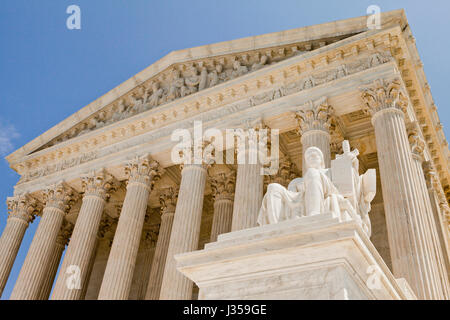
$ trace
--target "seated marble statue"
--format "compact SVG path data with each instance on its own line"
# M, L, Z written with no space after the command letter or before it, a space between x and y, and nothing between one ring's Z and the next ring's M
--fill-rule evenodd
M268 185L267 191L264 197L257 221L259 225L272 224L287 220L327 213L331 213L335 216L340 216L344 211L355 217L364 224L366 233L370 235L370 221L367 214L370 209L370 203L374 196L375 183L373 170L369 172L368 177L360 176L357 172L357 165L358 161L354 152L347 152L348 140L344 144L344 154L339 157L348 165L350 171L338 170L346 174L344 178L352 184L352 191L345 197L332 180L333 173L331 169L326 169L323 155L320 149L313 147L308 148L304 153L306 170L303 178L295 178L289 185L287 189L281 185L274 183ZM339 174L335 174L339 183ZM365 218L365 222L360 219Z

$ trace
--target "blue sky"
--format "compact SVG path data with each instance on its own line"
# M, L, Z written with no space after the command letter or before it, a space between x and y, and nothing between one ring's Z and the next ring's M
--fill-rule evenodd
M1 0L0 8L0 156L3 157L33 139L78 110L172 51L201 45L365 15L367 6L374 4L380 6L383 12L404 7L417 44L445 132L449 138L450 110L447 104L450 43L447 38L450 27L450 3L444 0L418 1L342 0L338 1L282 0L220 0L161 1L139 0L42 0L38 1L20 0ZM7 215L5 199L13 194L13 187L19 178L8 166L5 160L0 160L0 175L3 180L0 187L0 232L5 227ZM37 219L27 231L2 299L9 297L38 223ZM66 26L66 8L74 3L81 8L81 30L68 30Z

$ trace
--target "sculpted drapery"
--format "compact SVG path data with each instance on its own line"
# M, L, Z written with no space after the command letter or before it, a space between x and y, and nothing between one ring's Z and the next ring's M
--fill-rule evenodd
M340 216L346 212L358 221L369 236L371 232L370 221L368 214L370 210L370 202L374 199L376 187L375 170L369 170L366 174L359 176L358 171L357 149L351 152L347 141L344 141L344 154L337 156L337 160L347 161L351 167L346 179L352 182L353 188L353 194L344 196L332 180L332 170L325 168L323 155L320 149L312 146L305 151L306 172L303 178L295 178L289 185L287 189L281 185L276 183L270 184L264 197L257 221L259 225L272 224L287 220L327 213L331 213L335 216Z

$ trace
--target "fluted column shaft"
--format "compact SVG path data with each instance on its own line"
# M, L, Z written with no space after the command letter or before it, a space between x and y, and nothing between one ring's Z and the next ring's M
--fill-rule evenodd
M161 286L163 278L166 261L171 233L174 217L174 210L173 210L163 212L161 219L161 223L160 227L159 234L153 259L152 266L148 283L147 292L146 290L145 300L158 300L160 295Z
M447 281L450 274L449 243L449 236L445 217L447 212L449 212L448 208L448 204L441 185L431 161L426 161L423 165L426 179L426 183L436 229L438 241L441 245L443 260L447 275ZM449 292L447 291L446 295L448 300Z
M153 241L148 240L141 244L142 248L139 250L137 259L135 272L133 276L133 280L132 287L129 298L131 300L144 300L145 298L147 288L152 265L155 252L155 247Z
M176 269L176 262L173 255L192 251L197 249L200 229L206 179L206 169L203 165L187 164L182 171L182 177L178 199L172 229L164 273L161 290L160 299L165 300L191 300L193 283Z
M2 294L10 273L13 265L21 244L23 237L28 226L28 222L24 221L25 220L9 217L7 221L7 224L3 232L2 237L0 241L0 258L1 256L0 265L0 296Z
M85 282L82 286L80 298L80 300L85 300L90 278L91 276L95 261L97 249L100 241L98 240L100 240L97 236L95 243L94 248L89 259L87 270L87 276Z
M211 242L216 242L219 234L227 233L231 231L232 220L233 216L233 201L230 199L219 199L214 202L214 208L213 221L211 231Z
M52 289L56 274L57 273L61 258L65 248L65 243L61 243L61 241L57 241L56 245L54 246L53 251L50 262L47 269L46 278L44 281L41 291L40 300L48 300Z
M66 187L61 184L47 191L47 196L48 200L44 209L43 214L19 275L10 298L12 300L36 300L40 298L42 287L46 278L46 273L51 260L58 235L62 225L64 217L70 208L69 203L73 199L71 196L72 192Z
M386 81L377 81L373 87L365 89L362 95L366 108L372 115L372 123L375 129L375 133L383 196L390 249L394 276L405 278L414 290L419 299L439 299L439 294L436 290L434 283L435 266L429 250L429 243L425 230L423 195L419 192L417 171L414 165L405 123L405 116L409 102L400 81L395 80L390 82Z
M420 237L419 227L420 205L414 191L415 187L411 154L407 137L403 113L393 108L390 110L383 110L374 119L375 133L382 186L386 217L394 274L398 277L404 277L414 289L419 298L425 299L433 296L430 286L431 280L428 263L425 258L425 244Z
M141 237L150 192L152 186L153 178L158 175L157 171L159 166L156 162L147 157L147 158L138 159L128 166L130 177L124 202L112 246L99 295L99 300L127 300L131 287L134 270Z
M233 214L231 231L236 231L251 228L257 226L257 219L262 202L263 194L263 190L264 176L261 172L262 165L258 164L238 164L236 180L236 185L233 209Z
M98 173L83 178L83 185L85 192L82 204L63 263L52 294L52 300L80 300L85 292L90 273L91 262L95 253L95 249L99 227L106 201L113 186L113 177L102 171ZM79 270L81 288L72 288L67 285L68 278L73 275L65 271L71 266L76 266Z
M109 255L111 248L110 244L112 240L105 238L101 238L98 245L90 277L89 282L85 296L85 300L97 300L100 289L108 260Z
M427 246L428 261L431 266L430 267L433 276L432 281L434 296L440 299L448 299L449 285L448 280L448 276L444 259L443 249L440 242L432 207L427 188L424 172L422 166L424 158L423 151L425 143L419 136L417 127L413 125L413 128L409 128L408 134L412 149L412 154L414 175L416 179L417 193L420 195L419 202L422 208L422 212L421 220L419 225L423 232Z
M21 244L26 230L29 224L33 220L37 207L37 202L33 199L26 195L7 199L8 207L10 210L10 214L7 220L7 223L0 239L0 297L2 294L6 284Z

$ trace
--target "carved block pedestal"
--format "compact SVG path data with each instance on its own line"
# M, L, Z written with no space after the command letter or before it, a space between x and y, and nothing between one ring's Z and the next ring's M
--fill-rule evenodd
M323 214L239 231L220 235L217 242L207 244L204 250L174 256L178 263L178 270L197 284L200 289L199 299L353 299L391 299L398 300L415 299L414 294L404 280L395 279L373 245L357 223L350 221L345 221L328 214Z

